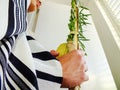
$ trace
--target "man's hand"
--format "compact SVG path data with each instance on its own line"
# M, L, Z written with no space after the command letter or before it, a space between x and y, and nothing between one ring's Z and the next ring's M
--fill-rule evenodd
M57 59L60 61L60 62L62 66L63 72L63 79L62 86L60 87L68 88L72 88L79 85L85 81L88 80L88 77L85 72L87 71L87 68L86 63L83 59L85 58L83 58L84 54L83 55L82 51L78 50L74 50L69 53Z
M40 7L41 3L39 0L31 0L30 7L29 5L28 12L31 12L36 10Z

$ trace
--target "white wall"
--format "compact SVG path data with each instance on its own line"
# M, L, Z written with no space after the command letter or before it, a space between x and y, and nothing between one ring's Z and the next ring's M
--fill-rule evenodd
M40 14L38 20L37 26L36 29L36 33L34 34L37 40L49 50L54 49L56 49L58 45L66 40L67 33L69 32L67 25L68 23L69 17L70 11L69 13L70 8L71 7L63 4L60 4L52 2L45 0L45 1L43 0L42 5L40 10ZM93 23L92 24L92 19L90 18L91 25L89 25L85 28L86 30L86 35L89 39L90 37L90 41L86 42L86 50L88 54L88 56L84 58L86 58L87 64L89 69L87 73L89 76L89 81L86 82L81 85L81 90L117 90L112 77L111 72L109 68L108 62L107 61L101 44L97 33ZM63 89L60 89L60 90L64 90ZM65 90L67 90L68 89L64 89Z
M65 39L67 38L67 34L65 33L69 32L68 29L67 25L68 21L69 11L70 7L68 6L62 5L62 6L59 4L48 2L43 3L45 2L42 3L43 5L40 10L40 16L38 22L39 20L38 24L39 24L36 30L37 36L36 38L42 43L44 43L44 46L50 50L51 49L56 49L59 44L66 41ZM42 39L42 40L40 39L41 37Z

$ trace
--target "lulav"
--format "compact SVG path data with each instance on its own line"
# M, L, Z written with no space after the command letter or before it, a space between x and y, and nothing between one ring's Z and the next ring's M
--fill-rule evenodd
M86 14L82 12L85 10L87 10L89 9L83 6L81 6L81 4L79 0L71 0L71 12L69 21L68 25L70 32L67 38L66 42L63 43L58 46L57 51L59 54L58 58L59 57L60 57L65 54L71 51L76 49L80 49L84 51L85 51L85 46L83 42L83 41L87 41L90 39L88 39L83 35L84 29L83 31L83 26L89 24L87 21L88 20L88 16L90 16L90 14ZM80 90L80 86L76 86L75 88L68 89L71 90Z

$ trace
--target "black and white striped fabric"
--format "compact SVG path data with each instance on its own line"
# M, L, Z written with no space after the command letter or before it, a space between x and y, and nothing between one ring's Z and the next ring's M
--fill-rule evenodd
M0 3L0 12L2 13L0 19L0 24L1 22L0 29L0 90L58 90L62 81L62 71L60 63L57 61L55 57L54 57L38 43L35 39L30 36L26 36L26 32L25 32L27 28L26 16L27 6L27 0L1 0ZM3 17L3 21L2 19Z

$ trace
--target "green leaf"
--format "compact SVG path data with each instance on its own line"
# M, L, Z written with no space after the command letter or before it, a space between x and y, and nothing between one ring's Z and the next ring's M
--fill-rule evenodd
M89 10L87 7L81 6L80 6L82 9Z
M88 16L92 15L88 13L87 14L83 12L85 12L85 10L90 10L86 7L81 5L80 0L71 0L71 9L70 13L71 13L68 25L70 32L77 30L75 29L78 28L78 42L83 50L85 51L85 46L83 42L84 41L89 41L89 39L87 39L84 35L84 31L83 26L90 24L88 21ZM75 37L74 33L70 33L68 36L67 41L71 41L69 40L73 41L74 39L74 35ZM78 22L78 27L76 27L76 22ZM76 14L78 13L78 18Z

